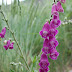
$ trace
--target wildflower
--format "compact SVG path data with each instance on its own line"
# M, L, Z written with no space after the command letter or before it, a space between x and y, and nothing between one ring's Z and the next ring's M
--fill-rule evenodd
M7 51L8 47L9 49L13 49L14 47L13 48L14 43L13 41L10 45L10 40L8 40L6 45L4 45L4 47Z
M54 15L57 11L57 7L55 3L54 3L52 7L52 9L51 14Z
M64 10L60 2L58 0L57 5L57 11L60 12L64 12Z
M40 65L40 68L47 69L49 65L48 59L46 54L44 53L42 53L39 65Z
M60 26L61 24L61 20L52 19L50 23L50 25L52 28L56 28Z
M47 38L50 27L48 20L44 25L42 29L39 33L43 38Z
M4 48L7 50L10 45L10 40L8 40L6 45L4 45Z
M1 32L0 35L1 38L4 38L6 33L6 27L4 27Z
M39 71L40 72L45 72L49 71L49 68L44 69L40 68Z
M49 57L54 60L56 60L59 55L59 54L56 49L52 49L50 53L50 56Z
M46 54L49 54L50 52L50 47L49 49L48 44L49 40L47 39L45 39L43 45L42 51Z
M53 18L50 22L50 26L48 22L48 21L45 23L42 29L39 33L40 34L42 38L44 38L43 46L42 51L44 53L42 53L39 65L40 67L39 72L45 72L49 71L49 67L48 69L49 64L47 56L47 54L50 54L49 57L50 58L53 60L56 60L59 55L59 52L57 52L56 48L58 45L59 44L55 37L57 35L58 31L56 28L58 28L61 24L61 20L59 18L59 13L57 12L64 12L64 10L60 2L65 3L66 0L63 0L59 1L61 2L57 1L57 5L54 3L52 7L51 16L52 17L53 15Z
M48 42L48 47L52 49L55 48L56 48L56 45L57 47L59 43L58 42L55 38L54 39Z
M12 42L9 47L9 49L13 49L14 47L13 48L14 42Z
M58 30L57 29L51 28L48 34L51 35L55 36L56 34L57 36Z
M56 11L53 15L53 19L59 19L59 13L57 12Z

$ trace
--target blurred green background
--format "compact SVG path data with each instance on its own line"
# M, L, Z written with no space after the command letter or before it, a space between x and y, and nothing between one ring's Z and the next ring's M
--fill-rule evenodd
M40 59L40 55L41 49L43 45L43 40L39 34L39 32L42 28L44 24L46 21L51 19L51 10L53 2L53 0L27 0L20 2L18 1L20 0L14 0L14 2L9 5L5 4L7 5L2 4L1 7L1 8L3 11L5 15L5 16L8 20L10 27L13 31L15 34L15 36L18 42L21 47L21 49L27 62L29 66L31 71L29 72L38 72L39 68L38 64ZM57 60L52 60L49 58L48 58L50 63L50 67L49 65L50 71L48 72L69 72L69 70L72 70L72 0L66 0L66 3L62 5L64 9L64 13L60 13L60 18L62 21L61 27L57 28L59 31L60 32L56 35L56 39L59 41L59 45L57 46L57 50L60 54ZM0 72L28 72L25 67L25 64L23 60L20 55L20 53L16 44L15 42L14 46L14 49L12 50L8 50L6 51L3 47L3 41L6 39L2 39L0 42ZM3 20L2 21L3 17L0 13L0 33L2 29L5 25L6 27L6 24ZM8 40L10 38L11 38L13 42L14 40L10 32L7 29L5 38Z

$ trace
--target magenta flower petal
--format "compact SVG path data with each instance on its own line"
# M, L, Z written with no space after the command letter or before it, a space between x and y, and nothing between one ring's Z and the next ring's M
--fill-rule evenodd
M64 12L64 10L60 2L58 0L57 5L57 11L60 12Z
M55 12L53 16L53 19L57 19L58 21L59 17L59 13L57 12Z
M42 51L46 54L50 53L49 52L49 49L48 44L49 40L47 39L45 39L43 45Z
M48 47L52 49L56 48L56 45L57 47L59 43L58 42L56 39L51 40L48 44Z
M42 52L46 53L44 54L49 54L50 52L50 48L48 47L44 47L43 49L42 47Z
M40 68L39 71L40 72L45 72L49 71L49 68L45 69Z
M45 39L43 43L43 47L48 47L48 44L49 40L47 39Z
M50 53L50 56L49 57L54 60L56 60L59 55L59 53L55 50L57 49L52 49Z
M44 52L41 56L40 62L39 65L41 68L46 69L49 65L48 59L46 54Z
M46 53L44 54L49 54L50 52L50 47L48 47L49 40L47 39L45 39L43 45L42 52Z
M6 27L4 27L1 32L0 35L1 38L4 38L6 33Z
M49 35L53 35L53 36L57 35L58 31L57 29L51 28L49 32Z
M10 45L10 40L8 40L7 42L8 48Z
M4 45L4 47L7 51L8 48L8 45Z
M57 13L57 7L55 3L54 3L52 7L52 9L51 14L54 15L55 13L56 11Z
M9 49L13 49L14 47L13 48L14 43L12 42L9 47Z
M4 48L7 50L9 48L10 44L10 40L8 40L6 45L4 45Z
M51 19L50 25L52 28L56 28L60 26L61 25L61 21L59 20L57 20L53 19L52 21Z
M50 28L49 22L47 21L44 25L42 29L39 33L43 38L47 38L48 32Z

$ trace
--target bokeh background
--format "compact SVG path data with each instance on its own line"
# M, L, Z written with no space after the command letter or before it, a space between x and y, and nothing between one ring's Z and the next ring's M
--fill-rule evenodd
M21 1L17 0L11 1L11 5L10 2L8 5L7 0L5 3L4 1L6 0L2 0L2 3L0 3L1 4L1 8L3 11L5 15L5 16L8 20L10 27L13 31L15 34L15 36L18 42L21 47L21 49L27 62L29 66L31 71L29 72L38 72L39 67L38 64L40 59L40 55L41 49L43 45L43 40L39 34L39 32L42 28L44 24L46 21L51 19L51 10L53 2L53 0L27 0ZM66 3L62 5L64 9L64 13L58 13L60 14L60 18L62 22L61 26L58 28L56 28L60 31L59 32L56 36L56 38L59 42L59 45L57 46L57 50L60 54L57 60L52 60L49 58L48 58L50 63L50 67L49 65L50 71L48 72L70 72L71 69L72 71L72 0L66 0ZM6 51L3 47L3 41L6 39L2 39L1 41L0 39L0 72L28 72L25 67L25 64L23 60L20 55L20 52L15 42L14 47L14 49L12 50L8 50ZM2 29L5 26L7 26L5 22L1 19L3 19L3 17L0 13L0 33ZM13 42L14 40L10 32L7 29L6 34L5 38L8 39L6 40L11 39Z

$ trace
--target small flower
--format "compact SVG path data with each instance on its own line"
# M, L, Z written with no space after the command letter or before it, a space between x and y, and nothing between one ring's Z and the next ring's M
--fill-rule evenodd
M64 12L64 10L60 2L58 0L57 5L57 11L60 12Z
M4 47L7 51L8 47L9 49L13 49L14 47L13 48L14 43L13 41L10 45L10 40L8 40L6 45L4 45Z
M52 28L56 28L60 26L61 24L61 20L52 19L50 23L50 25Z
M42 53L39 65L41 67L39 68L47 69L47 68L49 65L48 59L46 54L44 53Z
M8 40L6 45L4 45L4 48L7 50L10 45L10 40Z
M59 0L62 2L60 3L65 3L67 1L65 0Z
M14 42L12 42L9 47L9 49L13 49L14 47L13 48Z
M49 70L49 68L45 69L40 68L39 71L40 72L48 72Z
M53 35L54 36L57 35L58 31L57 29L51 28L49 32L49 35ZM55 37L53 37L53 38L54 38Z
M52 7L52 9L51 14L54 15L57 11L57 7L55 3L54 3Z
M59 17L59 13L57 12L55 12L53 16L53 19L57 19L58 21Z
M56 45L57 47L59 43L58 42L55 38L54 39L48 42L48 47L52 49L56 48Z
M42 29L39 33L43 38L47 38L50 27L48 20L44 25Z
M50 53L50 56L49 57L54 60L56 60L59 55L59 53L55 50L57 49L52 49Z
M43 45L42 51L46 54L49 54L50 52L50 47L49 49L48 44L49 40L47 39L45 39Z
M6 27L4 27L1 32L0 35L1 38L4 38L6 33Z

